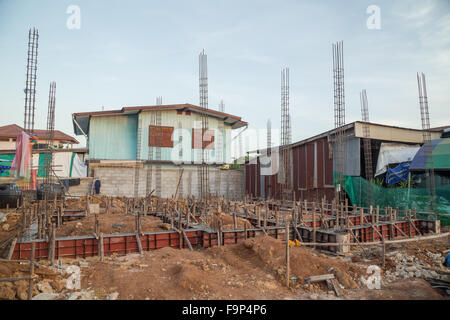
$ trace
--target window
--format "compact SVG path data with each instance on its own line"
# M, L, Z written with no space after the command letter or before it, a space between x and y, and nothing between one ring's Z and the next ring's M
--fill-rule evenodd
M173 146L172 135L174 129L173 127L159 126L149 126L149 139L148 139L150 148L151 147L167 147L172 148Z
M195 149L200 149L200 145L202 145L202 149L214 149L214 131L212 130L192 129L192 148ZM202 140L202 131L203 133L203 141Z

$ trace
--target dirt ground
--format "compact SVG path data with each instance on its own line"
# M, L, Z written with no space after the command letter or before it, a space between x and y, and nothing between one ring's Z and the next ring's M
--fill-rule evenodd
M127 216L123 214L99 214L98 216L100 232L105 234L131 233L135 232L135 216ZM95 219L94 215L90 215L82 219L70 221L66 222L56 230L56 236L59 237L71 236L92 235L95 229ZM144 232L160 231L167 230L168 226L162 222L159 218L152 216L143 216L141 219L141 230Z
M65 209L86 209L86 197L83 196L78 198L69 198L65 200ZM112 202L110 213L114 214L121 213L125 213L126 209L126 203L125 205L126 197L113 197ZM106 213L106 203L107 197L100 195L92 196L91 194L90 199L90 204L99 204L100 209L100 213Z
M268 236L254 239L249 239L243 243L222 247L215 247L202 251L192 251L167 248L146 253L142 256L136 254L123 257L110 257L104 262L92 262L83 273L82 284L83 288L90 288L102 295L113 292L119 292L119 299L338 299L323 283L305 283L305 277L327 273L333 273L341 286L340 290L344 299L440 299L444 298L425 281L421 279L404 280L384 287L380 290L368 290L359 281L360 276L365 274L365 269L355 263L347 262L341 257L327 256L302 247L292 248L290 253L291 279L291 290L285 286L285 272L284 243ZM329 272L330 268L335 269Z
M53 292L57 299L71 299L83 297L87 299L131 299L135 300L172 299L295 299L408 299L440 299L444 298L424 280L419 278L401 279L392 283L383 284L381 290L369 290L359 279L366 274L365 264L351 262L345 257L323 254L308 248L296 247L290 249L291 289L285 286L285 245L279 240L266 236L246 240L238 244L193 251L165 248L140 254L130 254L126 256L108 256L102 263L95 257L84 259L61 259L62 266L73 265L79 266L81 271L81 289L76 292L64 288L64 275L56 268L42 266L36 269L39 274L34 291L34 296L40 292ZM0 299L21 299L25 297L26 281L16 284L0 283ZM337 297L323 282L306 283L304 278L333 272L338 282L341 296ZM26 275L29 266L10 262L0 261L0 277ZM48 261L40 261L39 264L48 264ZM43 290L43 284L49 287Z
M8 237L13 234L16 229L17 225L21 223L21 218L20 214L15 212L14 210L10 209L8 211L5 209L1 209L3 210L0 210L1 213L7 214L6 219L7 220L0 224L0 241Z
M222 230L231 230L235 229L234 226L233 216L232 216L228 214L224 214L216 215L217 214L213 215L209 224L209 227L213 229L218 229L219 225L219 219L222 223ZM236 217L236 225L238 229L243 229L246 224L247 229L248 228L252 228L252 224L246 219L238 217Z

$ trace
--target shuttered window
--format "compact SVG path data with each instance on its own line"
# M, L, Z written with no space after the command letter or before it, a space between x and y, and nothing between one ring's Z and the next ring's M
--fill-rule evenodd
M192 129L192 148L195 149L200 149L201 144L202 145L202 149L214 149L214 131L212 130ZM203 146L202 143L202 131L203 133Z
M172 136L174 128L173 127L159 126L149 126L149 139L148 139L150 148L151 147L168 147L172 148L173 146Z

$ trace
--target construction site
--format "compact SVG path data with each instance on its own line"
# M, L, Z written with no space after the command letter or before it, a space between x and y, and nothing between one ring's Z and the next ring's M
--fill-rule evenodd
M35 121L36 101L39 30L33 27L28 32L24 122L15 136L1 135L10 145L0 149L0 300L448 300L450 296L450 126L431 128L425 73L417 72L418 103L413 114L420 115L421 130L370 122L367 91L360 92L361 121L346 123L344 79L344 41L329 44L331 69L334 124L330 130L300 141L292 141L292 128L297 125L291 121L289 68L281 69L281 86L275 90L277 95L281 92L280 118L267 121L267 145L256 150L243 148L242 134L250 125L239 116L226 113L223 100L216 111L209 104L207 55L203 49L198 56L199 104L164 104L159 96L154 105L126 106L119 109L72 112L73 134L86 138L86 147L56 147L56 81L49 84L46 130L37 131ZM280 123L280 142L272 140L271 125ZM76 139L58 134L58 143L79 143ZM241 150L241 161L232 156L232 147Z

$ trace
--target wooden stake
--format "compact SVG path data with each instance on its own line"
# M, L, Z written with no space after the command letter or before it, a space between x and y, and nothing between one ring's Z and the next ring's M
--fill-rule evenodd
M256 209L254 210L257 210L257 223L258 227L261 227L261 211L259 206L258 206L254 208Z
M99 245L100 261L103 261L104 259L104 245L103 236L102 232L99 236L99 237L98 241Z
M265 230L267 227L267 216L268 210L266 209L264 213L263 220L263 229Z
M289 248L289 221L290 220L286 219L286 228L285 232L286 248L286 285L289 289L290 270Z
M136 233L136 235L135 235L138 247L139 254L143 254L142 244L140 236L140 234Z
M55 241L56 233L56 228L55 224L51 224L51 228L50 247L50 254L49 252L50 258L51 266L54 266L55 258L55 245L56 239Z
M8 254L6 258L7 260L11 260L11 258L13 254L18 238L16 236L12 241L9 249Z
M312 222L313 226L312 224L313 230L313 241L315 244L316 240L316 206L314 202L313 209L313 217ZM315 249L315 246L314 247Z
M244 226L244 238L247 239L248 238L247 231L247 221L245 221Z
M407 218L408 218L409 226L408 224L409 228L408 229L409 233L409 237L413 236L412 235L412 226L411 213L411 209L409 209L409 212Z
M187 243L190 250L191 251L193 251L192 245L191 244L184 230L185 229L181 229L181 231L183 235L186 242Z
M222 222L219 218L218 225L218 246L222 246Z
M30 300L32 299L33 291L34 265L35 247L35 243L34 240L31 244L30 264L29 274L30 273L28 292L28 300Z

